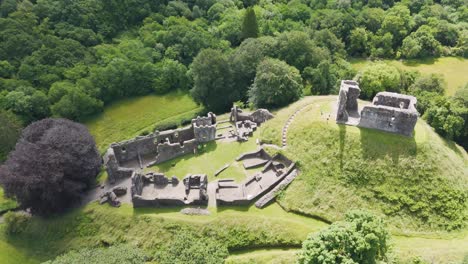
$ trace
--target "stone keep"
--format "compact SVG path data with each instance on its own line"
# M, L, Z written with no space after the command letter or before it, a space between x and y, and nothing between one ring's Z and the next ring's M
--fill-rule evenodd
M341 83L337 107L336 122L351 125L355 125L362 127L376 129L408 136L412 136L419 114L416 109L417 99L413 96L387 92L379 92L374 98L371 105L364 106L359 114L357 98L359 97L360 89L357 82L349 80L343 80Z

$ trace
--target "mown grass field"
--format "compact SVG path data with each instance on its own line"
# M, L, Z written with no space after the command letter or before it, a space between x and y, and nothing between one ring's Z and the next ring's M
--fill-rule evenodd
M120 141L130 139L144 132L152 132L156 125L173 123L177 124L184 120L189 120L195 116L202 110L202 107L198 106L188 94L183 92L176 92L164 95L150 95L139 97L124 99L105 107L103 112L84 121L90 132L95 138L98 148L101 153L107 149L111 143Z
M439 137L424 121L420 120L417 125L414 138L409 138L378 131L334 124L334 116L328 116L335 103L336 95L327 97L308 97L278 112L276 118L261 128L261 137L264 141L278 144L281 139L281 129L287 117L303 106L308 105L296 118L289 128L288 137L288 146L284 152L289 157L298 162L302 171L300 175L281 196L280 203L286 209L306 214L318 216L334 221L340 219L347 210L354 208L366 208L387 217L394 232L417 232L449 230L466 226L468 182L468 160L466 152L460 147Z
M444 76L447 83L446 95L453 95L456 91L458 89L468 83L468 59L456 57L442 57L442 58L415 60L408 60L404 61L398 60L385 60L386 62L406 70L416 70L424 74L428 74L432 73L441 74ZM354 59L350 61L356 70L362 69L365 65L369 63L366 59Z

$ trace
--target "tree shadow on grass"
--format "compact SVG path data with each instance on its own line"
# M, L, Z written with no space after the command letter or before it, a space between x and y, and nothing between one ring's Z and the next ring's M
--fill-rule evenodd
M449 148L458 155L458 156L463 157L463 155L462 151L461 151L459 146L457 146L455 142L452 141L441 137L443 141L445 146Z
M339 154L340 166L340 170L343 170L343 160L345 143L346 133L346 125L340 124L339 125L339 133L340 143Z
M400 157L417 156L417 145L415 139L415 135L409 137L376 130L364 128L360 128L360 138L362 153L362 157L367 160L372 160L383 159L387 157L390 157L394 164L398 165Z
M415 67L421 65L431 65L435 63L436 63L437 60L434 58L425 58L423 59L418 59L404 60L403 59L402 64L406 66Z

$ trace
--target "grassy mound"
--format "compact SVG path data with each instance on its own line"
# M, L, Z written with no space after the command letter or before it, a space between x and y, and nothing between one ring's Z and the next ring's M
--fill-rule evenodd
M100 152L105 151L111 143L130 139L144 132L148 133L153 131L156 125L173 124L179 124L185 120L190 120L198 114L202 110L187 93L179 92L176 92L164 95L151 95L126 99L117 102L110 105L105 108L104 112L90 118L84 122L95 139Z
M297 110L307 105L297 116L289 128L287 137L288 146L284 151L287 156L298 162L302 173L281 195L279 202L285 209L309 215L313 215L334 221L340 219L347 210L354 208L366 208L387 215L391 226L401 231L412 230L450 230L464 228L467 220L468 190L467 167L468 159L465 151L452 143L441 139L422 119L417 124L414 137L410 138L379 131L335 124L334 117L330 115L336 101L336 95L326 97L308 97L278 112L276 119L265 124L261 129L261 140L278 144L281 138L281 129L288 117Z

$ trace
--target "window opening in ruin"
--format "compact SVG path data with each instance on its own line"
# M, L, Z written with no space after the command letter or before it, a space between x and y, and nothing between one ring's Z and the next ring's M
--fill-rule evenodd
M126 148L124 147L121 148L122 153L126 153Z
M402 109L404 108L404 102L400 102L399 106L401 110ZM393 116L392 118L394 118Z

